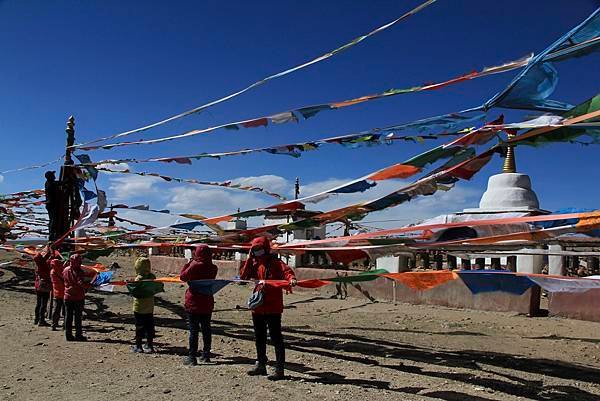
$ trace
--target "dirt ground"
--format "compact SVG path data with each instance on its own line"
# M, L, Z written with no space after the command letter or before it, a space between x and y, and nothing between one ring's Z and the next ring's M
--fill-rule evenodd
M238 400L242 401L263 400L408 400L600 400L600 324L557 318L530 318L513 314L450 309L441 307L369 302L359 298L340 300L305 292L287 295L284 316L284 332L287 344L288 380L275 383L245 374L255 360L250 313L235 306L245 304L250 288L230 284L216 296L216 311L213 316L213 339L214 365L182 366L182 358L187 349L187 335L182 305L184 290L182 285L166 285L167 291L157 297L156 317L158 354L133 354L130 350L134 332L130 297L123 292L91 292L86 302L84 329L90 341L86 343L66 343L62 332L33 326L34 295L32 269L7 266L0 278L0 400Z

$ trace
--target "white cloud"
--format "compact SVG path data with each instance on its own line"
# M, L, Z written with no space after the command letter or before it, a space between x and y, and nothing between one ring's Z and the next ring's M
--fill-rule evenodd
M102 163L104 164L100 164L96 167L101 168L103 168L112 170L121 171L130 170L130 166L126 163Z
M159 213L148 211L128 209L118 209L118 215L125 218L133 221L152 225L156 227L163 227L175 224L192 221L192 220L164 213ZM127 227L127 223L119 223L123 225ZM134 227L139 228L139 225Z
M330 178L325 180L316 182L310 183L306 185L301 185L300 192L300 197L304 197L313 195L336 187L347 183L354 179L334 178Z
M121 175L109 178L110 183L109 188L111 192L111 198L115 200L124 201L131 199L147 198L148 197L157 194L158 188L156 188L156 184L162 181L161 178L132 175Z
M212 216L233 213L239 208L243 210L264 206L268 203L276 203L277 200L270 202L263 196L254 193L216 188L201 188L188 186L174 187L169 192L170 198L165 207L178 213L186 212L191 213L196 213L208 216Z
M236 178L230 181L238 184L250 186L256 186L264 189L268 191L277 193L285 196L291 192L293 185L291 182L284 178L276 175L261 175L263 176L246 177L242 177Z
M402 226L440 215L461 211L466 208L477 207L480 198L482 194L482 190L470 187L462 183L460 183L448 192L438 191L434 195L418 197L409 202L394 207L370 214L363 219L366 225L381 228L390 228Z
M383 228L396 227L439 215L461 211L468 207L476 207L481 196L482 190L472 188L464 183L459 183L448 192L440 191L430 196L421 196L395 207L371 213L362 220L367 221L378 221L374 226ZM360 202L373 200L386 195L411 183L405 180L378 181L378 185L362 193L344 194L333 195L325 200L315 204L306 203L308 208L327 211L343 207ZM324 181L312 183L301 188L303 196L321 192L350 181L350 179L329 179Z
M243 211L278 203L278 201L261 194L230 189L191 185L158 187L158 183L163 182L158 178L127 175L110 178L110 188L114 199L121 200L144 198L144 203L149 203L152 208L166 208L175 213L195 213L211 217L226 214L234 213L239 209ZM433 195L420 197L393 208L369 214L364 220L366 225L382 228L397 227L442 214L457 212L469 207L476 207L483 189L474 189L464 182L459 184L448 192L440 191ZM328 211L364 201L372 200L390 193L407 185L410 181L402 180L381 181L373 188L361 193L335 195L317 204L307 204L307 208L314 210ZM241 177L231 180L239 184L260 186L267 190L289 196L293 189L293 182L277 175L265 175L253 177ZM330 178L325 180L312 182L301 186L301 197L321 192L352 180L345 178Z
M240 190L197 186L181 186L169 189L169 200L166 207L178 212L193 212L208 216L212 216L233 213L238 209L243 210L266 206L279 202L278 200L259 193L245 192ZM274 175L264 175L260 176L239 177L232 179L233 183L249 186L256 186L284 196L289 196L293 186L292 182L280 176Z
M1 184L4 180L4 176L0 174L0 182Z

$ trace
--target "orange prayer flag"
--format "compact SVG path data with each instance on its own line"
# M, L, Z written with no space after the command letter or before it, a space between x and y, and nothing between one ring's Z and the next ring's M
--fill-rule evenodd
M229 215L225 215L227 216L220 216L212 218L209 218L202 220L201 221L206 224L215 224L221 222L229 221L233 219L233 217Z
M163 277L157 278L154 280L152 281L167 283L177 283L181 282L179 276L175 276L173 277Z
M421 169L417 167L409 165L399 164L394 165L379 171L366 178L376 181L378 181L396 178L407 178L421 171Z
M442 270L438 271L418 272L391 273L383 274L382 276L398 281L412 289L421 291L431 289L447 282L457 279L459 277L455 272L447 270Z
M367 95L369 96L365 96L353 99L335 103L332 103L330 106L334 108L340 108L349 106L361 103L372 99L377 97L377 95Z

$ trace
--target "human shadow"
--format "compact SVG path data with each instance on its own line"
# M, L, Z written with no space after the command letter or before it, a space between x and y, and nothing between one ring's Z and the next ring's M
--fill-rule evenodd
M313 303L317 301L323 300L327 300L330 298L322 297L313 297L308 299L295 301L293 302L287 303L287 305L293 305L308 304Z
M420 394L427 397L448 401L464 401L466 399L464 393L453 391L434 391L430 392L425 392ZM471 395L469 393L468 400L473 401L493 401L493 399L489 398Z
M34 282L35 278L33 270L18 266L9 265L1 267L13 275L7 279L3 276L0 282L0 289L7 291L17 292L35 295Z
M524 337L528 339L539 340L558 340L575 341L586 342L594 344L600 344L600 339L588 338L569 337L565 336L551 335L546 336L526 337Z
M461 336L488 336L487 334L478 332L461 331L433 332L429 331L415 330L404 328L385 328L363 327L342 327L339 329L348 330L364 331L385 332L400 332L420 334L431 334Z
M301 327L285 327L286 341L290 350L340 360L353 362L369 366L377 366L393 370L459 381L488 388L508 394L535 398L544 388L542 380L526 380L518 374L511 375L489 370L485 366L569 380L583 381L600 385L600 369L593 368L565 362L537 358L521 357L489 351L466 350L454 351L436 350L397 342L371 338L362 335L313 330ZM214 334L238 340L254 341L254 333L250 324L237 324L229 321L213 320ZM162 299L160 305L180 316L184 316L183 307ZM474 373L457 373L431 370L430 366L437 366L441 368L456 368L471 369ZM508 381L478 377L474 374L482 371L486 371L508 379ZM575 387L564 385L562 391L570 394L593 395ZM399 360L400 364L380 364L377 357L392 361ZM424 369L417 366L403 364L402 361L424 364L429 368ZM449 335L466 335L463 331Z
M315 330L305 326L284 327L285 337L288 349L302 354L358 364L367 367L373 366L391 371L462 383L469 386L478 386L499 396L506 395L545 400L596 400L600 397L574 385L544 385L548 382L545 378L600 384L600 369L557 360L518 356L486 350L444 350L370 337L365 329L360 333L339 333L323 330ZM337 372L320 371L300 363L289 363L289 371L309 377L292 376L288 380L330 384L345 384L365 388L375 388L407 394L419 392L427 397L445 400L471 399L483 401L490 400L483 395L477 396L455 391L434 391L424 394L421 387L395 388L387 381L349 378ZM213 335L241 341L255 341L249 317L247 325L217 319L213 320ZM131 314L117 314L111 311L103 301L112 294L90 295L90 316L101 322L114 323L133 323ZM157 296L156 305L172 313L174 317L156 317L156 326L186 330L185 312L182 306ZM9 290L23 290L23 286L30 285L33 275L19 268L14 277L2 282L2 290L9 283ZM166 344L161 346L161 354L186 355L187 349L183 347ZM242 356L223 357L222 364L252 364L255 360ZM127 341L108 338L100 342L120 344L131 344ZM447 335L477 335L458 331ZM368 305L364 304L338 310L350 310ZM428 332L410 331L423 334ZM349 327L355 331L361 329Z

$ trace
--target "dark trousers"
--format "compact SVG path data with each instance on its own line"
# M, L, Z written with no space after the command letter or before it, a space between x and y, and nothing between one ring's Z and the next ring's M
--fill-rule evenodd
M212 337L211 322L212 314L194 314L188 313L189 335L189 356L196 357L198 352L199 332L201 327L203 342L203 356L209 357L212 343Z
M48 213L49 223L48 221L49 239L51 242L59 238L57 223L58 222L57 215L57 206L53 205L46 205L46 209Z
M155 334L155 328L154 317L152 313L148 314L143 314L134 312L136 332L136 344L141 345L143 338L147 338L148 345L152 345Z
M82 315L84 307L84 300L79 301L75 301L65 300L66 313L65 324L65 333L67 338L72 337L72 333L73 319L75 322L75 336L82 336Z
M56 299L55 297L54 302L54 308L52 316L52 325L53 327L57 327L60 319L61 313L63 310L64 304L64 300L62 299Z
M48 301L50 296L50 292L44 292L36 291L36 296L35 319L35 323L41 322L45 321L45 317L47 308Z
M266 364L267 360L266 350L267 342L267 328L273 345L275 349L276 359L277 365L282 367L285 362L285 349L283 337L281 329L281 314L254 314L252 315L255 334L255 340L257 355L257 360L259 363Z

